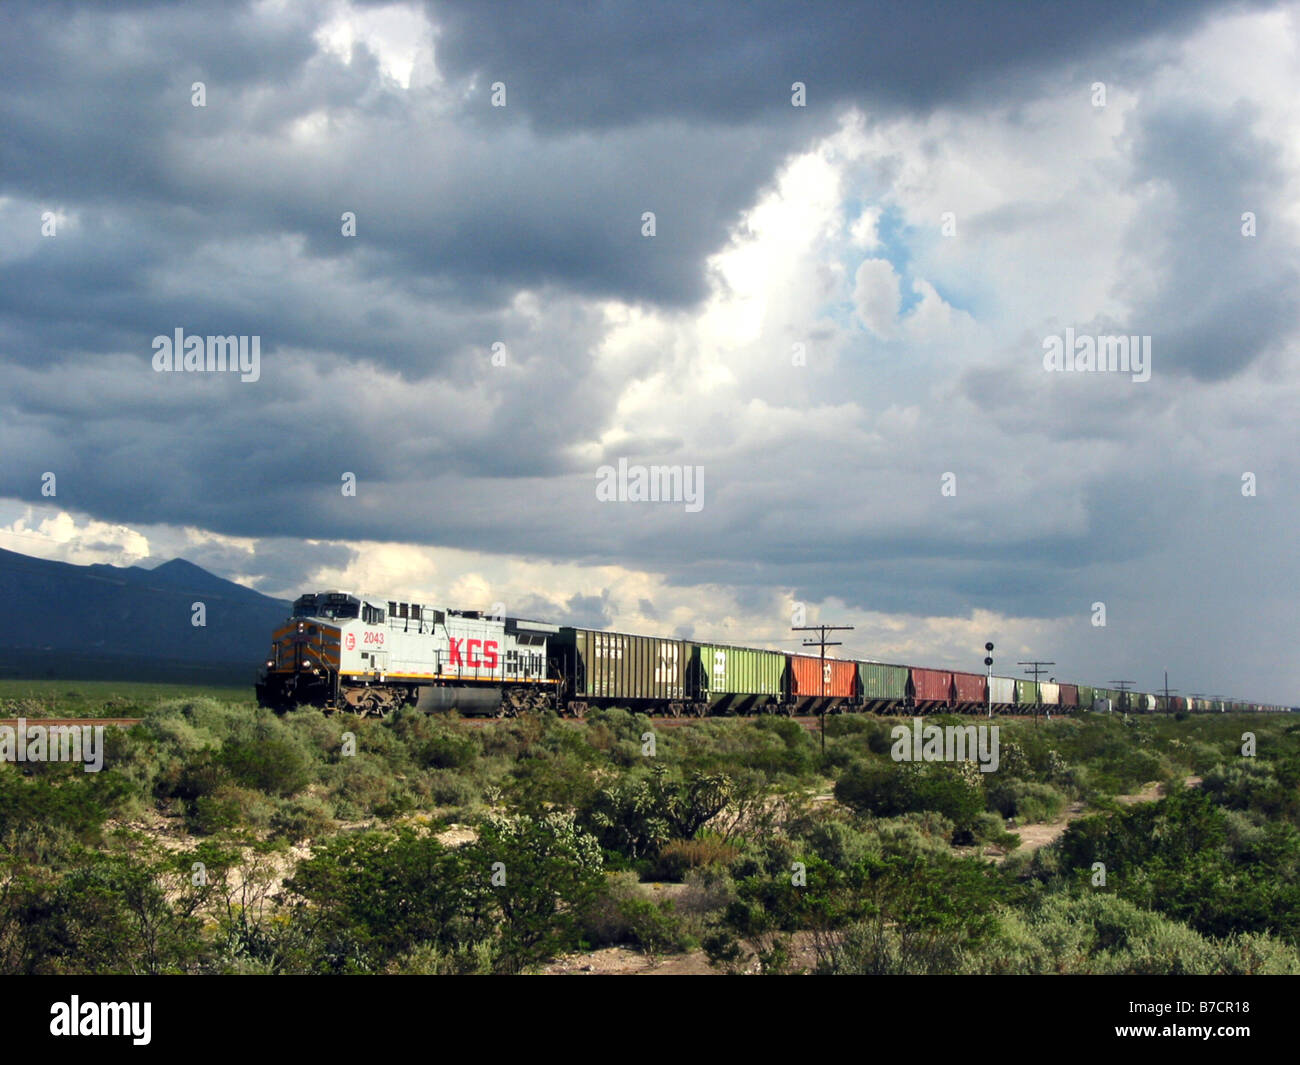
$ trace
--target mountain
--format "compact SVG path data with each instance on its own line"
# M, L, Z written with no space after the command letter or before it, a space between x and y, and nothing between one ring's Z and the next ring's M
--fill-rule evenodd
M174 559L152 570L99 564L85 566L34 558L0 549L0 676L129 679L251 684L254 671L269 647L271 631L289 615L291 603L267 596L214 575L183 559ZM205 625L194 625L194 603L203 603Z

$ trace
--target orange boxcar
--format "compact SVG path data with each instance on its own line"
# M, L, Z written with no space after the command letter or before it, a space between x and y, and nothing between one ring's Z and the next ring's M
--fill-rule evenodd
M852 699L856 693L856 663L853 661L827 658L824 662L818 657L799 655L790 655L790 696L795 699Z

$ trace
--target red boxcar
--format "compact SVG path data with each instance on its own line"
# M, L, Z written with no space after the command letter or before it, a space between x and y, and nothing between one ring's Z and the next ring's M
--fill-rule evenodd
M955 692L955 702L960 705L984 705L987 700L987 684L985 675L955 672L952 674Z
M1063 683L1059 685L1060 694L1059 705L1063 708L1067 707L1072 708L1077 708L1079 704L1079 690L1077 685Z
M917 707L928 707L947 706L950 701L953 678L952 672L911 667L911 672L914 696Z

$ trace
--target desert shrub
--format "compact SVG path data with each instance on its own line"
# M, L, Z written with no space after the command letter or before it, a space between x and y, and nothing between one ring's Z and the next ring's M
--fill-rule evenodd
M860 830L842 821L828 819L816 823L809 828L803 837L811 850L824 860L841 869L854 865L867 857L881 854L880 837L874 833Z
M867 827L879 842L880 853L884 855L917 857L926 855L945 854L949 853L949 844L954 835L955 827L952 821L942 815L931 811L903 815L899 817L876 820Z
M479 756L479 745L471 734L458 734L450 732L440 732L423 741L416 749L416 761L426 767L437 769L450 769L463 768L472 765Z
M996 813L985 811L978 815L972 828L972 833L976 841L996 845L1009 850L1019 846L1020 838L1017 834L1008 832L1002 817Z
M881 817L887 817L906 812L911 808L912 799L911 776L911 764L904 766L897 763L874 760L854 763L837 781L834 788L835 799L859 812Z
M63 825L78 835L88 838L95 836L108 817L117 812L134 791L129 781L108 769L95 773L85 773L80 765L49 763L43 766L44 772L28 775L12 764L0 763L0 837L10 830L22 830L33 824Z
M603 882L603 864L597 839L580 829L571 815L553 814L543 817L519 816L486 818L477 841L459 852L480 878L500 872L502 880L488 880L487 897L498 919L498 968L515 973L577 943L582 920Z
M1032 781L999 778L989 783L986 794L988 806L1003 816L1025 823L1049 822L1055 820L1065 808L1067 799L1057 788L1049 784Z
M486 878L468 862L465 852L448 849L435 839L404 828L395 832L368 832L334 837L322 842L310 858L303 860L285 886L291 894L295 919L307 932L311 944L304 957L304 969L315 972L374 972L423 945L456 952L491 935Z
M672 773L662 764L656 764L648 774L627 774L611 785L596 790L584 806L580 819L584 828L594 834L604 848L634 859L655 855L671 838L691 839L725 808L734 791L732 780L725 774L694 773L681 776Z
M736 898L735 883L725 870L714 868L697 868L689 871L685 877L684 888L677 900L677 911L689 918L696 918L724 910Z
M668 899L657 902L648 896L633 873L617 872L609 874L585 915L582 925L583 939L592 946L627 945L638 947L650 955L687 950L691 941L684 922L676 914L673 901Z
M999 914L999 933L986 942L968 967L971 972L1030 974L1149 974L1164 975L1262 972L1289 973L1300 972L1300 952L1270 937L1251 934L1219 941L1201 935L1186 925L1109 894L1092 892L1080 895L1050 895L1032 910L1016 911L1004 907Z
M1270 817L1295 817L1299 805L1294 782L1287 783L1279 779L1274 765L1249 758L1239 758L1230 763L1216 765L1205 773L1201 787L1217 804L1236 810L1253 810Z
M254 734L227 741L217 757L217 762L238 782L248 788L281 797L292 795L306 786L310 779L310 762L297 743L287 736Z
M54 882L21 881L3 896L6 907L16 919L21 935L0 956L7 972L34 974L160 974L192 971L203 949L199 923L186 891L174 882L170 894L161 867L131 854L82 853L78 866Z
M860 714L831 716L826 722L826 736L839 738L846 737L862 738L871 752L882 755L889 754L892 743L890 723L868 715Z
M383 764L359 754L355 757L342 758L336 766L330 766L327 779L339 818L358 819L375 815L382 816L408 807L409 799L400 780L396 779Z
M432 943L422 943L395 957L383 971L396 975L473 975L490 974L493 970L493 944L490 939L450 948L441 947Z
M985 804L982 775L973 763L869 762L853 766L836 782L835 795L838 800L858 811L880 817L890 817L912 812L933 811L954 822L954 841L970 835L970 830Z
M438 805L462 808L471 806L480 799L480 790L473 781L459 774L448 771L438 771L430 775L430 798Z
M739 849L716 836L706 833L695 839L683 840L670 840L659 849L654 865L654 875L656 879L680 882L690 870L699 868L726 867L739 855Z
M284 838L292 842L321 838L333 831L335 824L332 807L320 797L304 795L283 804L273 815L270 822L273 835Z
M1300 864L1300 832L1287 821L1265 821L1259 834L1240 832L1241 824L1229 822L1226 812L1198 789L1177 788L1159 802L1138 804L1107 817L1093 817L1074 822L1053 848L1058 852L1061 876L1077 884L1089 883L1093 862L1103 862L1117 894L1135 904L1184 923L1206 936L1222 937L1249 932L1273 934L1289 939L1300 933L1300 889L1293 872ZM1230 832L1237 831L1237 847L1230 846Z
M186 805L186 827L196 834L207 835L242 828L265 828L269 826L276 811L275 803L263 793L229 783L223 783L212 791L201 795Z

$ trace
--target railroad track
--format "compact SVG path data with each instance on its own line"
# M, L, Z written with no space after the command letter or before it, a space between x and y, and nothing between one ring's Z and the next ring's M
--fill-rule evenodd
M63 726L98 725L128 728L140 723L144 719L138 718L82 717L78 718L58 717L28 717L26 718L16 718L0 719L0 727L4 726L17 727L21 720L28 728L39 725L44 727Z
M713 720L759 720L758 715L718 715L702 717L687 716L679 717L646 716L646 721L657 728L676 728L690 726ZM455 725L471 729L481 729L497 723L518 719L486 717L464 717L450 719ZM1024 715L1002 714L990 718L980 714L959 715L971 723L1022 720L1033 721L1036 715L1028 714ZM828 715L829 720L838 717L870 717L880 721L891 721L896 724L910 721L912 716L921 716L923 720L937 715ZM821 716L795 716L789 718L811 732L818 733L821 729ZM1045 714L1039 714L1039 720L1052 721L1075 716L1057 714L1050 718ZM579 725L586 724L586 719L570 718L560 718L563 723Z

